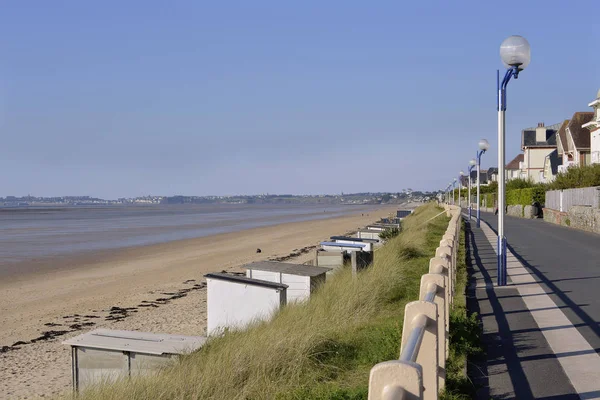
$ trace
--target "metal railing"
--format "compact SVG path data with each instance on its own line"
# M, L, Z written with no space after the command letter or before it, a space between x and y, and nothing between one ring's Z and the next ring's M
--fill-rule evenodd
M421 280L419 301L408 303L405 308L401 347L399 359L380 363L371 368L368 400L437 399L439 391L443 389L445 384L445 367L448 351L449 327L449 312L454 296L458 247L460 238L460 208L446 205L446 213L451 219L448 227L435 253L435 257L430 260L429 273L422 276Z

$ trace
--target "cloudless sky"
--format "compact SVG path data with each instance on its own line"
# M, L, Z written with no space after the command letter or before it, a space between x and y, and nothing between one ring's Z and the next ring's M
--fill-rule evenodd
M591 111L587 106L600 87L600 55L596 0L567 2L554 0L511 2L457 1L238 1L37 1L4 1L0 9L0 195L87 195L111 198L126 196L187 194L331 193L369 191L397 191L403 188L435 190L446 186L476 153L478 139L486 137L492 146L483 159L483 166L497 166L496 69L502 68L498 48L504 38L515 33L528 38L532 48L532 63L508 89L507 134L507 163L520 151L520 130L543 121L548 125L570 117L576 111Z

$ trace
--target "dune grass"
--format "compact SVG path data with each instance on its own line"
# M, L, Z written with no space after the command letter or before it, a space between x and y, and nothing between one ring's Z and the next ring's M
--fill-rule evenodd
M336 274L312 296L309 302L285 306L269 323L256 323L242 331L231 331L221 337L212 339L200 350L182 358L178 364L153 376L135 378L90 388L78 397L86 400L143 399L367 399L369 369L376 363L398 357L404 307L407 302L417 300L421 275L427 272L429 262L450 220L444 214L426 223L441 210L432 203L419 208L404 221L402 232L377 251L373 266L359 273L354 279L347 267Z

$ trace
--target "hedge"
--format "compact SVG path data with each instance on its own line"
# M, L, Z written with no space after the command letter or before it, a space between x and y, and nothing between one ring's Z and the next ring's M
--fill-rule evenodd
M531 187L533 188L528 188L508 190L506 193L506 205L531 205L535 202L537 202L544 206L545 202L545 188L541 187Z

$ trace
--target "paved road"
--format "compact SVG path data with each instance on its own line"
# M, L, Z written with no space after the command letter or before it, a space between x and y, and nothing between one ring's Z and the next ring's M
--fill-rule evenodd
M482 229L476 228L473 220L467 232L472 278L469 294L469 307L480 314L484 330L482 341L487 356L471 365L470 373L476 384L481 386L477 398L559 399L600 398L600 236L540 221L508 217L505 222L509 248L509 287L495 288L496 274L495 238L496 216L482 212L482 217L489 225L482 224Z
M513 217L505 217L505 233L509 247L537 279L554 301L576 327L593 348L600 354L600 235L548 223L540 219L530 220ZM482 219L488 223L495 232L497 228L497 216L491 213L482 213Z

